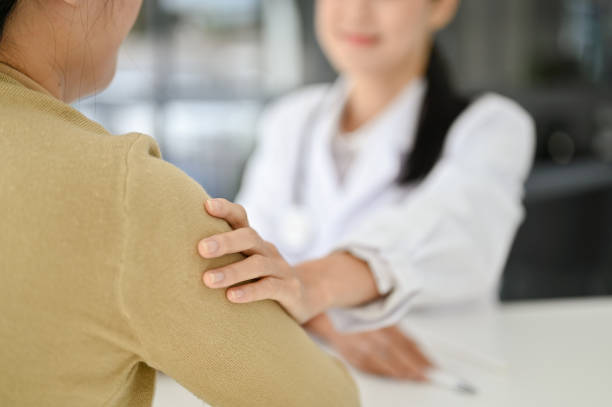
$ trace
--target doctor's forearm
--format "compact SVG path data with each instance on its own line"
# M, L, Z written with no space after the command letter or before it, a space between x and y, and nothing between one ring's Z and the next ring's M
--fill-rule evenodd
M367 263L345 252L336 252L325 257L300 264L296 268L296 272L301 275L302 280L316 292L316 297L322 312L330 308L339 307L348 307L360 305L375 300L380 296L373 276Z

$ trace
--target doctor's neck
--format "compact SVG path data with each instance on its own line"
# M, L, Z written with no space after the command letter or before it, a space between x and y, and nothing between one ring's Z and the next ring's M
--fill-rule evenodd
M347 74L351 88L341 117L340 132L353 132L372 120L386 108L403 90L409 84L418 79L424 77L429 57L430 49L428 49L423 56L415 57L398 68L381 73L361 74Z

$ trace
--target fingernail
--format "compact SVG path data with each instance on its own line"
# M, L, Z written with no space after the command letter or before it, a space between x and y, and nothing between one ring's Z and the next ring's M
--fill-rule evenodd
M241 289L233 289L230 294L232 298L232 299L236 300L241 298L244 294L244 291Z
M214 240L205 240L201 242L200 247L203 254L207 255L211 255L215 253L218 249L219 248L219 244Z
M209 209L215 211L219 209L219 204L213 199L209 199L207 202Z
M224 279L224 273L222 272L209 272L211 273L207 273L206 277L208 284L212 285L221 281Z

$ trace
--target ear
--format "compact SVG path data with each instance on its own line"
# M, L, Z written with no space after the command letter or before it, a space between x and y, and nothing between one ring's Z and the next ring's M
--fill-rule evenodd
M459 0L431 0L433 4L432 5L432 12L430 16L430 26L433 31L438 31L442 29L448 25L452 20L456 14L459 4Z

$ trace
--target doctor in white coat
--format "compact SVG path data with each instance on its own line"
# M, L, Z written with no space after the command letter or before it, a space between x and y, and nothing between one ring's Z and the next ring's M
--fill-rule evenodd
M423 381L429 362L413 342L393 326L403 317L417 309L488 300L496 297L498 281L516 231L523 217L522 199L525 181L533 158L534 130L530 116L512 101L490 92L468 100L454 92L434 43L435 33L452 20L459 0L317 0L317 32L324 51L340 74L336 84L307 87L279 100L268 109L262 120L258 147L249 164L238 200L246 210L222 200L210 200L205 207L211 214L226 219L238 230L200 242L201 255L210 258L237 251L251 256L238 265L206 273L203 281L210 287L225 288L230 301L241 303L269 298L279 301L298 321L330 343L352 364L371 373ZM261 279L238 288L230 285L255 278Z

